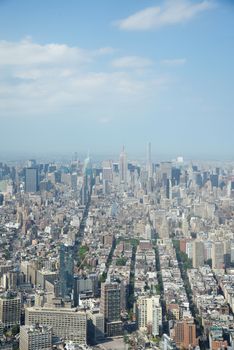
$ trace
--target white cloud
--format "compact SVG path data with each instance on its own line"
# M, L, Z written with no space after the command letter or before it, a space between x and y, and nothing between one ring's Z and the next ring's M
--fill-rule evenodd
M105 47L99 48L95 50L88 50L82 49L78 47L71 47L65 44L60 44L52 43L43 45L35 43L29 38L25 38L23 41L17 42L0 41L0 65L17 65L15 66L24 65L34 65L41 64L39 65L54 64L60 64L65 63L66 65L71 64L77 65L91 62L94 59L99 56L111 55L116 52L116 49L109 47Z
M158 6L146 8L124 19L120 20L114 23L121 29L124 30L149 30L162 27L164 26L173 25L186 22L186 21L190 20L200 13L212 9L214 6L214 0L204 0L197 2L189 0L167 0L163 6Z
M165 59L161 61L161 64L168 66L181 66L186 64L187 60L185 58L181 58L179 59Z
M135 56L126 56L124 57L118 58L112 61L112 66L116 68L130 68L134 69L139 68L145 68L152 65L152 61L146 58Z
M66 64L70 63L77 64L84 63L91 60L93 54L77 47L70 47L66 45L62 44L56 44L54 43L50 44L42 45L35 43L28 39L26 39L17 43L15 42L0 41L0 65L34 65L38 64L43 65L43 64L66 63Z
M90 51L75 47L59 44L51 44L43 45L35 43L28 39L15 43L4 41L0 41L0 69L2 73L0 83L0 117L8 115L19 116L48 115L52 113L66 113L69 109L77 110L81 108L88 111L92 111L100 116L103 110L109 107L113 110L119 110L119 106L139 106L143 100L156 93L167 85L167 79L153 72L149 77L143 73L138 74L133 70L125 70L115 69L133 66L137 68L150 65L150 60L133 56L112 61L113 71L109 71L109 65L103 67L103 61L99 66L99 60L103 60L103 55L108 55L115 52L110 48L102 48ZM96 67L102 67L101 71Z

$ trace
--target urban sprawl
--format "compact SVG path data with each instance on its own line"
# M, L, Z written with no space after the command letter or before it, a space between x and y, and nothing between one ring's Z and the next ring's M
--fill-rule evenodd
M34 160L0 163L0 349L40 350L59 349L73 350L84 349L146 349L234 349L234 163L226 162L184 161L181 156L172 161L154 162L151 155L151 144L148 144L145 161L130 160L124 148L116 160L96 161L88 157L81 161L75 153L72 161L44 162Z

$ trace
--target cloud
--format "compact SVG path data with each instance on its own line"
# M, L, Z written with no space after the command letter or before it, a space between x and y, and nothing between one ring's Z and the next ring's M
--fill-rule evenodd
M185 58L181 58L179 59L165 59L161 61L161 64L168 66L181 66L186 64L187 60Z
M118 58L112 61L112 66L118 68L134 68L132 69L139 68L144 68L152 65L152 61L146 58L135 56L126 56L124 57Z
M113 68L110 72L109 64L103 65L103 55L112 55L116 51L110 48L102 48L94 50L85 50L81 48L55 43L43 45L33 42L30 38L17 42L0 41L0 69L1 73L0 86L0 116L25 116L59 114L74 113L81 108L88 114L91 110L93 114L103 115L107 108L118 111L122 105L125 111L127 106L140 106L145 99L149 99L152 94L156 94L168 84L168 79L154 72L150 76L142 72L137 74L134 70L123 70L131 66L137 68L150 65L151 61L144 58L129 56L112 60Z
M105 47L94 50L88 50L82 49L78 47L71 47L65 44L50 43L50 44L43 45L35 43L30 38L26 38L18 42L0 41L0 65L18 65L34 65L41 64L39 65L54 64L60 64L65 63L66 65L71 64L82 64L90 62L97 57L100 56L110 55L116 52L115 48L109 47Z
M92 54L85 50L81 49L77 47L70 47L64 44L57 44L53 43L45 45L41 45L33 42L27 38L17 43L14 42L0 41L0 65L32 65L41 64L39 65L47 64L62 63L66 62L66 64L71 63L75 63L80 64L91 60Z
M155 29L166 26L174 25L186 22L192 19L200 13L211 9L215 6L214 1L210 0L205 0L197 2L189 0L167 0L164 5L161 6L149 7L135 13L124 19L120 20L114 23L121 29L131 31L138 30L150 30Z

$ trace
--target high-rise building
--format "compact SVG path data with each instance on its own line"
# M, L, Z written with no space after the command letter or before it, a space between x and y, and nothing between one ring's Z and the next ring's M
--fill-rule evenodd
M124 146L123 149L121 153L120 152L119 165L119 173L120 183L125 185L126 187L127 183L127 155L125 151L125 150Z
M18 350L51 350L52 348L52 327L42 326L38 325L28 326L21 326L20 329L20 349Z
M4 201L4 195L0 193L0 206L2 206Z
M160 303L160 297L158 296L139 296L137 300L136 306L137 312L137 320L140 331L145 331L148 329L153 336L158 336L160 333L160 328L162 325L162 309Z
M31 307L25 309L25 324L29 326L36 324L52 327L53 333L54 336L62 338L65 340L75 342L79 344L86 344L87 328L87 317L85 312L77 311L77 308L58 308L36 307Z
M101 297L100 312L104 315L106 332L108 336L113 336L122 334L122 322L120 321L121 305L121 289L119 283L115 282L106 281L106 282L101 284Z
M38 169L36 168L26 168L25 171L25 192L30 193L34 193L38 191L39 190L38 173Z
M64 297L70 293L71 293L73 286L74 278L73 273L74 275L74 247L75 246L62 243L60 247L59 258L60 267L59 268L60 289L60 293L61 297Z
M152 176L152 165L151 150L151 142L149 142L147 146L147 166L148 178L151 178Z
M21 301L19 297L14 297L16 296L11 295L11 293L6 293L5 295L1 296L0 301L0 320L2 323L4 327L11 327L17 324L20 324L21 310Z
M167 179L166 186L166 198L171 200L172 198L172 184L170 179Z
M173 185L179 185L180 183L181 170L178 168L173 167L172 170L171 175L172 173L172 181Z
M95 344L97 342L101 340L103 340L105 333L104 320L104 316L98 311L92 310L87 313L88 323L88 340L91 344Z
M205 261L204 254L204 243L202 241L196 240L194 241L193 242L193 267L196 268L197 268L204 265L204 259Z
M211 252L212 264L212 268L215 269L223 269L224 267L224 246L223 242L219 241L215 241L217 242L213 242Z
M71 186L72 190L76 191L77 189L77 172L76 174L75 172L71 174Z
M193 321L194 320L185 320L181 321L176 321L176 323L174 329L174 340L177 346L181 349L190 349L195 347L199 344L198 343L196 336L196 326Z
M231 261L231 266L233 266L234 264L234 241L231 241L230 246L230 261L231 259L230 263Z
M102 164L102 177L103 181L108 181L112 182L113 178L113 172L112 167L113 169L112 162L110 161L104 161Z
M160 165L160 170L162 180L163 178L167 179L171 179L172 171L172 163L170 162L161 162Z
M74 304L75 306L79 305L79 298L80 294L83 294L88 293L92 295L94 295L93 288L93 281L88 277L79 276L75 276L74 279L74 283L73 298Z

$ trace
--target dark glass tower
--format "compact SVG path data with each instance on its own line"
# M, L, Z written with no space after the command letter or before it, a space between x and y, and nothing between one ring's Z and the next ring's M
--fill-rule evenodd
M36 168L26 168L25 171L25 192L34 193L38 191L39 190L38 175L38 169Z

